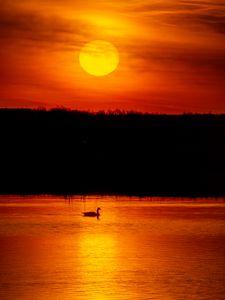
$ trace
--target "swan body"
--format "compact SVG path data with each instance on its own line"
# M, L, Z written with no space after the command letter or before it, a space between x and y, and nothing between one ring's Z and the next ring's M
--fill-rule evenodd
M99 210L100 212L101 208L97 208L96 212L92 211L88 212L83 212L83 216L88 217L99 217L100 215Z

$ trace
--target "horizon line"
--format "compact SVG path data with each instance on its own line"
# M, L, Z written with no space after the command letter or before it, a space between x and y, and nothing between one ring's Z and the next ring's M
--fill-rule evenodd
M97 115L101 114L110 115L127 115L131 114L140 115L164 116L185 116L189 115L212 116L225 116L225 112L220 113L210 112L204 113L206 112L190 112L192 111L187 112L173 113L150 112L146 112L135 110L127 110L121 109L115 108L117 109L99 110L85 110L61 106L57 106L49 108L45 107L0 107L0 111L8 110L9 111L17 110L18 111L30 111L51 112L58 111L71 112L75 112L79 113Z

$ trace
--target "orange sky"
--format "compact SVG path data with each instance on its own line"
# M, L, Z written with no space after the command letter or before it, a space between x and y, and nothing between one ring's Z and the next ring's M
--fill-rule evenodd
M53 107L60 106L91 111L98 110L118 109L165 113L200 112L225 113L225 5L224 0L101 0L92 1L88 0L0 0L0 40L1 44L0 53L1 60L0 77L0 107ZM78 59L80 49L86 43L97 39L105 40L113 43L117 48L120 54L120 65L116 71L105 77L95 77L86 73L81 69Z

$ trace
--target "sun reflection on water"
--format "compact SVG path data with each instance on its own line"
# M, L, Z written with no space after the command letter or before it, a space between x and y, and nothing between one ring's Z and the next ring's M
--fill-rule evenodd
M80 236L79 241L78 253L80 270L81 281L83 282L83 292L89 300L101 300L110 299L117 291L117 287L115 279L115 275L117 267L117 242L115 236L103 233L99 234L91 233L85 233Z
M161 299L165 300L178 299L224 299L224 242L225 206L221 203L198 205L195 201L189 204L177 203L161 203L149 201L113 200L102 201L90 200L86 208L91 210L98 205L102 207L102 213L100 219L92 218L85 218L81 215L83 202L75 201L68 204L58 199L52 201L40 198L29 201L22 199L18 201L3 199L0 205L0 268L1 272L0 281L0 299L37 300L43 299L48 300L58 299L63 300L126 300Z

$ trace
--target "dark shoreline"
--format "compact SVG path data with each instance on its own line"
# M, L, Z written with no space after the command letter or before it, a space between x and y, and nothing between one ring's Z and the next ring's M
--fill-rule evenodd
M59 195L107 195L136 196L195 197L225 197L225 115L197 114L171 115L154 115L148 114L111 112L107 114L103 112L93 113L55 109L50 111L25 109L0 109L0 194L21 195L40 195L44 194Z

